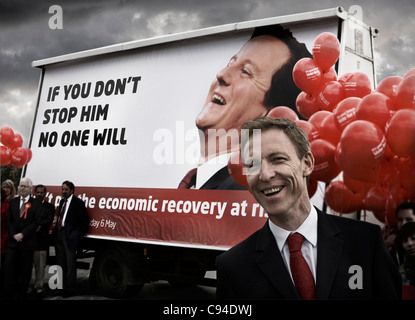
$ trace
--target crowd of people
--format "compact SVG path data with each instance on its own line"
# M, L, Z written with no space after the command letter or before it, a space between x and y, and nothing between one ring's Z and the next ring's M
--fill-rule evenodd
M57 263L62 269L62 275L61 284L57 286L56 294L67 296L73 295L76 283L76 252L79 241L86 231L89 223L89 219L84 202L74 195L75 186L71 181L65 181L62 185L62 199L56 209L54 205L46 201L45 197L47 190L45 186L40 184L33 188L32 180L26 177L21 179L16 192L14 184L11 180L3 181L1 188L1 254L0 289L2 299L11 300L23 300L28 298L30 292L34 293L36 297L41 297L45 288L45 268L50 246L54 246Z

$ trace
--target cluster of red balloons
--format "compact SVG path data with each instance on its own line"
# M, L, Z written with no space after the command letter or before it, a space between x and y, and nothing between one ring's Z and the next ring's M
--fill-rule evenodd
M317 190L318 180L328 184L325 193L325 201L332 210L341 213L348 213L360 210L368 210L373 212L376 218L382 222L392 225L396 223L395 209L401 203L409 200L415 202L415 68L408 71L403 77L393 76L384 79L373 92L369 77L360 72L347 73L338 78L333 66L340 56L340 45L336 37L330 33L323 33L315 39L313 47L313 58L304 58L298 61L293 70L293 78L296 84L302 91L297 97L296 106L299 113L309 121L300 120L293 110L284 106L279 106L269 111L268 118L286 118L293 121L308 134L312 152L315 158L315 168L310 177L308 191L311 198ZM239 183L248 187L238 152L230 157L228 168L233 178Z
M338 78L332 67L339 57L340 46L336 37L329 33L324 33L316 37L313 48L313 59L305 58L298 61L293 70L293 77L296 84L302 91L297 98L297 109L302 116L308 119L308 125L302 124L309 136L312 152L315 158L315 168L311 176L310 194L315 186L315 180L330 183L325 192L325 199L330 208L340 213L347 213L363 209L372 211L377 219L388 224L395 224L395 208L401 203L408 200L415 201L415 68L410 70L402 77L395 76L386 78L372 92L370 80L365 74L359 72L346 74ZM342 172L344 179L331 182Z
M10 127L6 126L0 129L0 141L3 145L0 145L0 163L3 167L3 165L12 167L21 168L31 160L32 156L32 151L28 148L22 148L23 140L20 134L16 133Z

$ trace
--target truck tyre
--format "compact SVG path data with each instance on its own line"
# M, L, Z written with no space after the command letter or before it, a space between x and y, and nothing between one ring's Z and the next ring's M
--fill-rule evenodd
M109 249L103 251L96 257L94 262L95 272L94 276L96 285L99 291L101 291L104 295L115 298L120 298L125 296L131 292L129 285L129 281L130 271L128 265L128 260L118 249Z

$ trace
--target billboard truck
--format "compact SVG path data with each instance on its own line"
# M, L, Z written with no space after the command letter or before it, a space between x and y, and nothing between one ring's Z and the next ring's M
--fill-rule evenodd
M314 39L323 32L333 33L341 43L340 57L335 67L339 76L346 72L365 72L376 87L373 45L377 30L369 27L340 7L330 9L231 24L125 43L35 61L31 64L41 70L38 98L30 142L33 157L22 174L47 186L46 199L57 207L61 198L62 181L69 180L76 184L75 194L85 202L90 221L89 228L78 250L84 257L88 254L94 257L89 279L106 294L119 296L150 281L163 280L215 285L215 278L205 278L206 271L215 270L215 256L238 243L263 226L268 216L245 187L234 181L227 168L230 155L239 148L240 128L243 122L264 115L274 107L285 105L295 109L295 100L300 90L284 89L280 92L261 86L261 77L266 72L273 72L272 82L278 82L277 71L285 69L283 84L292 84L292 67L296 61L290 61L287 49L293 44L298 59L310 54ZM311 201L320 208L324 206L322 194L316 194ZM190 188L183 177L194 169ZM271 45L285 43L271 56ZM269 40L274 31L279 39Z

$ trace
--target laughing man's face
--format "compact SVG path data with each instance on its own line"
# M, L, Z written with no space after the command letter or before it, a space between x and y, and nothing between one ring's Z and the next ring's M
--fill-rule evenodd
M284 216L294 215L302 210L309 201L306 178L312 171L314 167L314 159L310 151L301 159L299 159L295 146L288 136L282 130L276 129L271 129L261 133L261 151L259 153L254 153L253 162L246 164L248 170L247 180L251 191L256 200L260 203L272 220L275 217L280 219ZM246 148L253 147L247 144Z
M232 58L227 66L218 73L216 78L211 86L205 103L201 111L196 120L197 127L202 130L213 129L225 129L226 131L233 128L240 129L245 122L265 115L267 111L263 104L265 95L271 86L272 76L288 61L290 54L288 47L280 40L271 36L261 36L249 40L236 55Z

